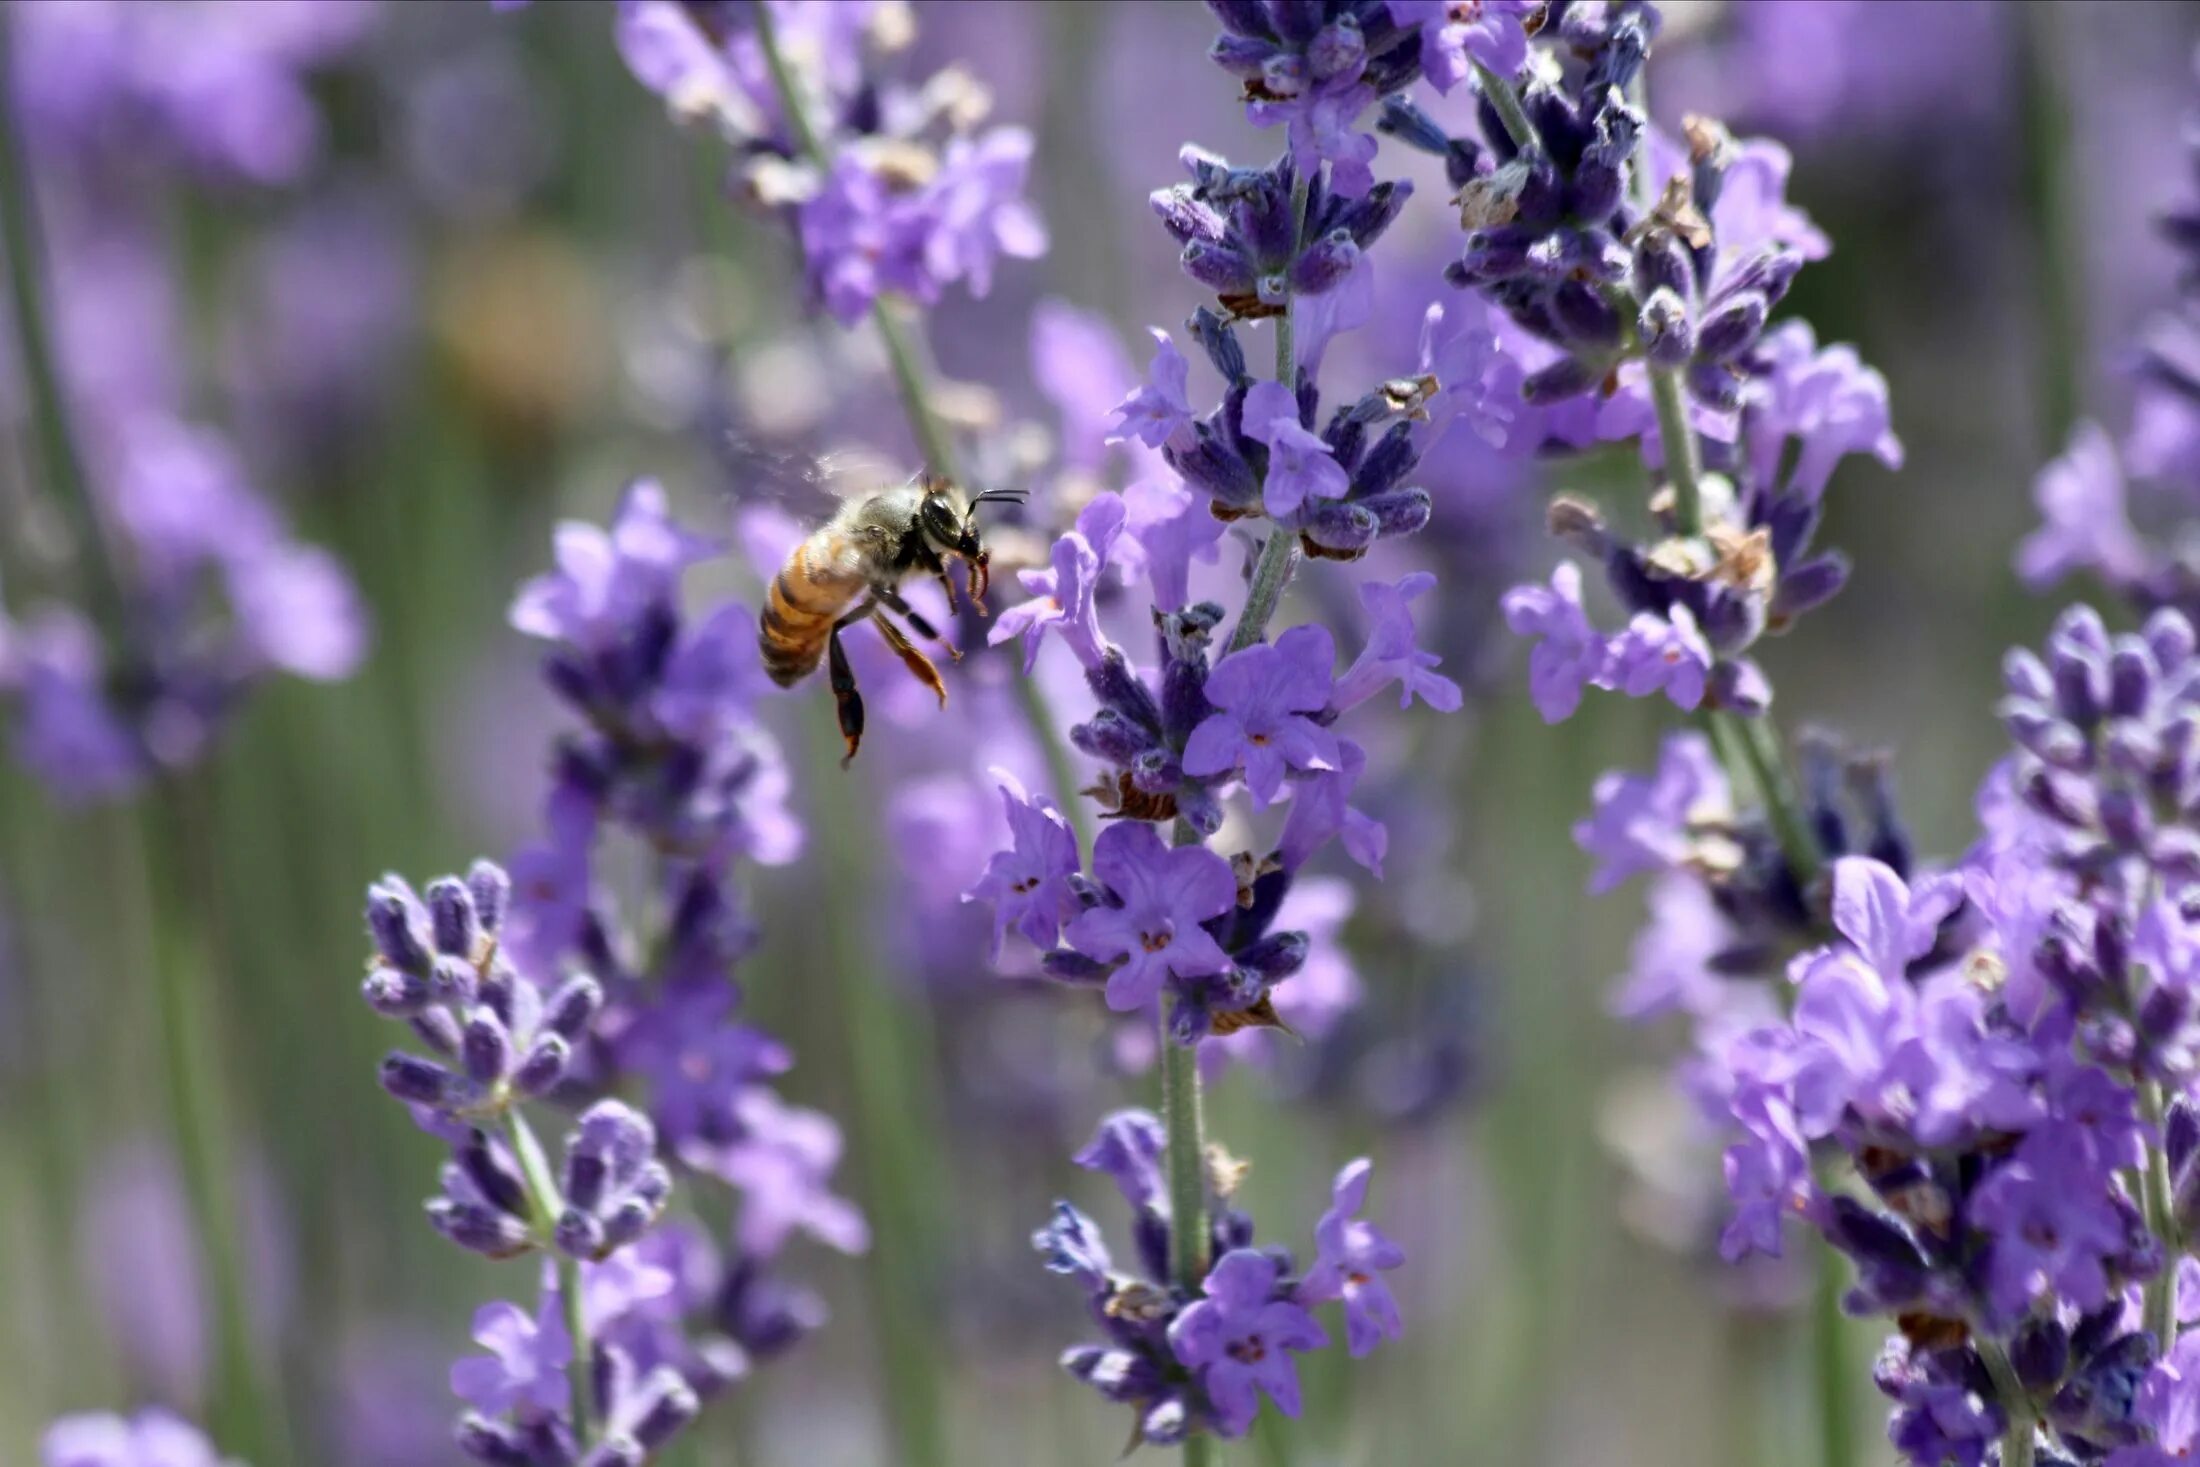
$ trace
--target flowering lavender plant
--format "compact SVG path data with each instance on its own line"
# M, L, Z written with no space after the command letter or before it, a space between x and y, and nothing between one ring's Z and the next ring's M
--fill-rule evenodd
M1402 703L1457 710L1463 694L1416 641L1412 603L1434 584L1426 574L1363 583L1361 649L1340 674L1335 633L1317 622L1269 631L1299 559L1349 563L1428 524L1431 497L1410 482L1425 447L1456 419L1501 423L1522 379L1497 343L1437 314L1419 372L1396 377L1324 414L1317 380L1328 343L1367 318L1372 249L1412 194L1409 184L1375 177L1376 139L1360 127L1379 101L1419 75L1425 37L1395 6L1343 3L1306 6L1214 5L1224 27L1214 58L1244 81L1252 121L1286 128L1286 154L1256 169L1187 147L1184 182L1152 196L1189 277L1215 296L1186 325L1219 385L1219 401L1195 407L1191 356L1161 330L1148 376L1116 411L1117 435L1162 454L1165 493L1095 496L1025 585L1035 598L999 618L992 640L1025 639L1027 661L1058 640L1079 665L1096 707L1069 735L1104 771L1092 794L1109 821L1085 858L1067 810L1004 782L1014 845L995 856L972 894L994 903L997 933L1015 932L1039 948L1044 972L1161 1031L1164 1115L1118 1114L1077 1160L1113 1176L1136 1215L1137 1275L1118 1272L1091 1221L1066 1202L1036 1239L1051 1268L1080 1282L1106 1339L1063 1357L1070 1372L1136 1412L1134 1441L1184 1445L1190 1461L1251 1428L1263 1394L1288 1416L1301 1407L1291 1355L1329 1342L1310 1308L1341 1300L1353 1355L1403 1328L1381 1275L1404 1255L1358 1213L1369 1181L1364 1160L1345 1168L1303 1274L1281 1249L1253 1247L1253 1224L1231 1206L1238 1164L1204 1147L1195 1052L1205 1039L1280 1024L1274 996L1308 965L1314 939L1281 921L1310 861L1333 841L1364 868L1380 872L1386 832L1350 801L1368 755L1337 728L1342 715L1395 685ZM1193 572L1235 524L1259 545L1237 613L1193 594ZM1253 812L1289 805L1262 843L1227 856L1204 843L1225 829L1225 801L1242 788ZM1119 643L1104 619L1109 589L1127 576L1145 581L1150 652ZM1249 367L1240 324L1273 323L1275 373L1264 380Z
M515 628L553 643L543 675L582 723L553 751L544 840L516 858L517 883L491 862L415 893L394 876L369 890L368 919L378 956L365 985L371 1008L407 1023L429 1053L392 1053L381 1083L452 1149L428 1218L451 1241L490 1258L546 1257L537 1305L490 1304L475 1317L475 1338L489 1353L454 1366L451 1386L473 1409L459 1424L459 1445L484 1463L640 1463L672 1437L711 1395L822 1322L820 1302L777 1276L774 1260L798 1232L850 1251L866 1246L863 1218L828 1188L841 1141L827 1117L787 1105L769 1086L792 1062L781 1043L734 1018L741 994L731 971L755 940L732 880L739 859L787 860L801 837L778 803L785 789L775 749L749 716L759 682L753 616L729 603L690 629L676 601L681 571L717 548L676 524L656 484L632 486L610 531L575 522L560 529L557 569L524 585L511 610ZM610 904L595 875L603 845L618 833L654 873L663 925L637 931ZM736 1188L743 1196L726 1253L687 1224L660 1225L677 1169ZM525 1103L589 1098L555 1169L528 1126ZM608 1092L639 1089L642 1109Z

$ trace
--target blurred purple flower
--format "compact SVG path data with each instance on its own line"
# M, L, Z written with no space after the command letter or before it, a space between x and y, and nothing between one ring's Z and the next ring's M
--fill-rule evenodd
M1505 79L1515 78L1526 64L1529 49L1523 23L1546 9L1546 0L1478 0L1462 6L1455 0L1386 0L1391 15L1400 25L1419 26L1422 74L1441 92L1447 92L1470 75L1476 62Z
M151 1407L128 1419L109 1414L84 1414L58 1418L44 1433L40 1446L42 1467L224 1467L216 1449L203 1432L168 1411Z
M1150 1208L1166 1213L1168 1200L1164 1156L1167 1134L1150 1111L1126 1110L1113 1113L1101 1121L1092 1141L1072 1158L1077 1166L1109 1176L1134 1212Z
M1106 494L1095 497L1078 516L1077 528L1054 541L1050 570L1019 572L1019 580L1033 598L1001 612L988 634L988 644L998 645L1020 635L1024 638L1024 672L1031 674L1046 629L1054 629L1088 669L1099 664L1107 642L1099 626L1094 595L1128 511L1120 495Z
M1195 415L1188 399L1189 364L1168 333L1158 328L1149 328L1156 348L1145 383L1130 391L1116 410L1115 441L1133 438L1153 449L1168 445L1181 448L1188 445Z
M1345 1308L1348 1351L1355 1359L1369 1354L1383 1338L1398 1339L1404 1326L1397 1302L1379 1274L1403 1266L1405 1253L1373 1224L1356 1216L1364 1206L1372 1165L1365 1157L1349 1163L1338 1173L1333 1187L1332 1204L1316 1225L1317 1257L1296 1291L1299 1302L1313 1306L1341 1298Z
M1636 874L1671 869L1683 864L1694 847L1697 821L1728 816L1728 784L1707 737L1693 731L1668 735L1663 742L1656 772L1648 777L1610 770L1595 781L1593 813L1573 827L1573 840L1598 863L1587 888L1593 895L1610 891Z
M1367 640L1361 652L1334 687L1334 707L1345 712L1394 682L1400 684L1400 710L1410 709L1416 696L1436 711L1455 712L1463 705L1463 694L1457 683L1433 671L1443 659L1417 647L1410 603L1436 586L1435 575L1416 571L1392 583L1372 581L1361 584L1360 596L1368 617Z
M560 1300L554 1289L545 1288L535 1315L510 1302L493 1302L476 1310L471 1335L489 1354L462 1358L450 1367L451 1392L488 1417L511 1413L551 1415L564 1409L569 1395L566 1368L572 1357L571 1341L562 1318Z
M2149 556L2128 515L2124 482L2112 441L2096 423L2079 423L2063 455L2043 467L2034 483L2034 497L2043 521L2018 547L2017 571L2029 587L2043 589L2078 571L2094 571L2113 584L2134 580L2148 568Z
M663 489L653 480L638 480L628 488L610 531L580 520L560 524L556 537L557 570L529 581L520 590L510 610L511 625L523 634L603 651L630 634L643 611L672 602L681 571L717 551L716 545L683 529L672 519Z
M726 1146L688 1146L682 1153L687 1162L739 1188L745 1196L734 1235L744 1253L764 1259L776 1255L799 1230L842 1252L860 1253L869 1246L869 1231L858 1209L830 1191L828 1179L842 1152L839 1127L824 1113L792 1106L759 1086L744 1093L734 1106L742 1137Z
M1581 572L1572 562L1562 562L1553 570L1549 587L1521 586L1506 592L1501 603L1508 625L1515 634L1539 639L1529 658L1530 690L1535 706L1548 724L1564 721L1578 708L1584 688L1601 674L1606 662L1606 642L1588 620L1581 602Z

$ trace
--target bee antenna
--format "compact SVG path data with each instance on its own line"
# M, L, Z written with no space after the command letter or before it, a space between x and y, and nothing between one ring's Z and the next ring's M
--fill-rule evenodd
M1021 503L1027 496L1027 490L1013 489L994 489L983 491L970 501L972 507L986 502L998 502Z

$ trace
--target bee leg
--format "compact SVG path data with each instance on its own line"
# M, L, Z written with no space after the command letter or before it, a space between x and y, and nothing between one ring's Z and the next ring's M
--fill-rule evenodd
M900 615L920 635L941 645L952 661L959 662L962 658L961 652L944 638L940 631L933 626L930 621L914 609L897 593L882 592L879 597L882 603Z
M958 609L958 598L951 576L945 567L938 568L937 577L945 595L947 606L951 614Z
M859 748L864 726L864 705L842 642L842 631L849 619L844 619L833 627L828 640L828 668L830 685L836 700L838 723L846 745L842 768L849 767Z
M947 705L947 691L938 669L922 651L912 643L904 632L882 615L874 615L873 619L883 638L912 674L936 694L942 707Z

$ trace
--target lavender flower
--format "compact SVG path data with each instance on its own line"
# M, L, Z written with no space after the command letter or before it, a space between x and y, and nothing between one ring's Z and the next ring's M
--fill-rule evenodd
M1317 1226L1318 1261L1302 1278L1294 1275L1288 1252L1253 1247L1254 1221L1232 1207L1228 1191L1213 1197L1213 1262L1194 1293L1168 1286L1171 1227L1161 1163L1165 1134L1154 1116L1132 1110L1110 1117L1076 1162L1112 1177L1136 1216L1138 1273L1119 1271L1093 1220L1066 1202L1057 1204L1053 1221L1033 1237L1050 1271L1070 1277L1080 1285L1105 1343L1072 1348L1061 1358L1065 1369L1113 1401L1137 1410L1136 1441L1169 1446L1197 1428L1236 1438L1250 1429L1264 1394L1287 1416L1297 1416L1301 1403L1293 1353L1327 1347L1330 1338L1311 1310L1342 1300L1353 1354L1359 1357L1401 1328L1396 1306L1377 1274L1403 1264L1403 1254L1371 1224L1356 1218L1368 1185L1369 1163L1355 1160L1337 1176L1333 1206Z
M40 1445L42 1467L224 1467L208 1437L180 1418L160 1409L146 1409L130 1419L100 1413L62 1417L47 1428Z
M1109 1007L1119 1010L1141 1010L1167 990L1182 987L1185 981L1227 971L1231 961L1202 924L1235 907L1237 886L1226 862L1204 848L1170 849L1148 825L1133 823L1111 826L1094 845L1093 874L1106 893L1102 901L1074 917L1063 934L1072 949L1097 963L1115 964L1105 982Z
M876 55L907 43L909 18L900 6L882 3L774 3L773 28L788 33L776 61L738 8L637 0L621 6L615 25L618 48L637 80L662 96L675 118L706 120L735 143L743 159L734 177L751 200L784 216L801 249L811 299L844 325L855 325L889 294L930 305L958 282L980 297L988 293L998 258L1035 258L1046 249L1046 229L1024 195L1033 143L1027 131L1007 126L979 131L989 98L967 75L950 68L917 87L878 77ZM788 65L807 119L798 125L787 116L771 69Z

